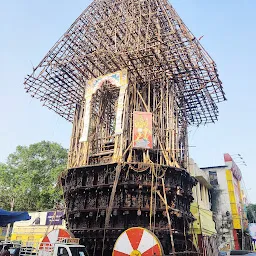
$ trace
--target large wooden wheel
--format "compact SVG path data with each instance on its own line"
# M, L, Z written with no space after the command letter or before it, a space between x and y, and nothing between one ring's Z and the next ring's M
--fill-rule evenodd
M113 252L112 256L162 256L163 254L161 245L158 239L153 233L146 229L141 227L135 227L128 229L121 234L117 240L114 246Z

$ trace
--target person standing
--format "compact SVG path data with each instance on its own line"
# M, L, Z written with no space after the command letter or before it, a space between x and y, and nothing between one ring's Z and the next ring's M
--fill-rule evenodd
M10 246L5 245L3 248L3 249L0 254L0 256L10 256L9 247Z

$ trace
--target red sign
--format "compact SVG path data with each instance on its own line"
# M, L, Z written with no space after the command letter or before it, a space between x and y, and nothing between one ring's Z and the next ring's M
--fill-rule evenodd
M133 114L133 147L136 148L152 149L153 148L152 137L152 113L148 112L140 112L134 111Z

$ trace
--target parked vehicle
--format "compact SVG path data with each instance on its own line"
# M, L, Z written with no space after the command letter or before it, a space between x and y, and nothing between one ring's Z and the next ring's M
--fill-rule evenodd
M38 248L28 247L21 247L20 251L19 256L89 256L84 246L77 243L67 241L65 244L65 242L61 242L53 244L47 243L39 243Z
M256 253L251 251L245 250L233 250L231 251L226 254L230 256L235 255L246 255L250 256L249 255L251 256L256 255Z
M79 239L73 238L64 238L66 239L61 239L55 243L45 242L47 243L43 242L37 243L32 246L21 246L21 244L12 244L12 242L1 242L0 246L8 245L9 247L10 255L13 256L89 256L84 245L79 245Z
M37 247L21 247L20 249L19 256L89 256L85 248L85 246L81 245L79 245L79 239L76 239L72 238L70 239L64 239L67 241L58 242L53 244L48 242L49 243L39 243Z

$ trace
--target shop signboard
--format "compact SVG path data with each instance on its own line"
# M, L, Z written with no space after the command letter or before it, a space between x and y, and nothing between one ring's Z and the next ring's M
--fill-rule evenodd
M58 211L56 212L47 212L46 219L46 225L62 225L64 212L62 211Z

